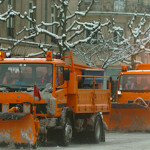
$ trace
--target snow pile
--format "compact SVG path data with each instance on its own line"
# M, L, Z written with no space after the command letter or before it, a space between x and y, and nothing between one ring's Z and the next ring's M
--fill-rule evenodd
M46 101L44 102L47 103L46 110L47 108L47 114L49 115L53 115L57 112L55 112L56 104L56 98L54 98L50 92L52 91L52 84L50 83L49 82L46 86L46 87L41 93L42 98Z
M6 132L5 130L1 132L0 133L0 143L4 142L5 143L10 143L11 141L11 137L9 132Z
M31 144L32 145L34 140L33 133L32 129L30 127L29 129L25 131L21 130L21 139L27 143Z

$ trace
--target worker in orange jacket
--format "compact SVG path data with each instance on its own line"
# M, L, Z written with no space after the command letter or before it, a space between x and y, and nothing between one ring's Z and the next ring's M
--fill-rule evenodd
M51 83L52 83L52 71L50 67L48 67L47 72L47 73L42 76L42 84Z
M126 86L125 84L126 90L132 90L134 86L134 83L129 79L126 84Z
M5 75L2 80L2 84L14 84L16 80L12 79L11 77L11 73L8 69L5 73Z

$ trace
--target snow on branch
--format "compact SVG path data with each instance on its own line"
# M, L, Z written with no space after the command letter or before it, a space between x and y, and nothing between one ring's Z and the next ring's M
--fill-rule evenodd
M41 23L41 27L43 25L44 26L48 26L46 27L51 26L57 25L58 27L60 24L60 23L55 21L52 23L45 23L43 20Z
M142 27L144 27L146 23L146 15L145 13L143 17L141 17L141 18L139 22L140 23L135 23L136 20L137 22L137 16L136 13L128 23L128 26L132 36L136 38L140 35L142 34L140 33L144 34L144 32L142 32ZM136 26L134 25L137 24Z
M79 11L79 8L82 3L82 0L80 0L78 3L77 8L75 12L76 13L74 13L71 15L66 17L67 20L72 18L75 17L76 17L78 18L80 16L85 17L90 10L94 2L94 0L91 1L90 4L85 11ZM77 16L78 16L78 17L77 17Z
M78 31L75 32L67 41L66 45L69 45L69 47L73 48L77 45L81 43L87 43L91 38L92 40L92 38L95 34L96 33L97 33L102 30L100 29L105 26L108 26L110 23L110 21L105 22L107 23L101 24L101 22L87 23L88 22L83 23L79 22L81 23L78 22L79 25L82 25L84 30L88 30L91 31L90 35L87 37L83 39L80 39L72 43L69 43L67 42L71 40L79 34L83 32L82 29L80 32Z

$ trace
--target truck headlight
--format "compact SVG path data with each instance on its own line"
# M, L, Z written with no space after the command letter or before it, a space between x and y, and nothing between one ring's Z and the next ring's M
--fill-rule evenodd
M28 114L31 113L31 104L27 103L24 103L23 106L23 112Z
M116 92L119 94L117 95L122 95L121 91Z
M2 104L2 112L8 112L9 108L9 104Z

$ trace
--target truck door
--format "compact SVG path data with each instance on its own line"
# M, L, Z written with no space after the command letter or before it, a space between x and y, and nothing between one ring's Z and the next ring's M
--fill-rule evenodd
M61 113L62 108L66 106L67 102L67 88L65 84L64 83L64 67L62 66L56 66L56 74L55 78L56 77L55 81L56 93L57 107L56 105L57 109L57 115L60 115Z

